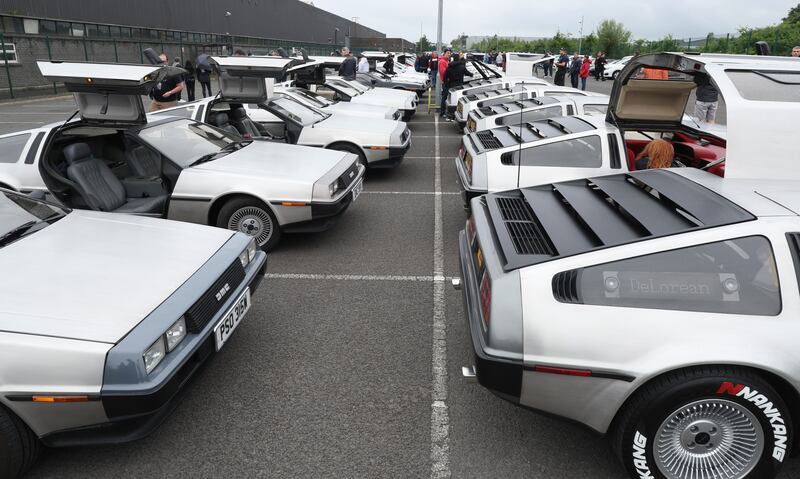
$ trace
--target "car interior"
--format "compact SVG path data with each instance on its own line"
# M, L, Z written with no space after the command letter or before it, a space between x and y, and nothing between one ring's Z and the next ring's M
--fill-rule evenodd
M110 128L77 127L60 132L51 142L47 154L42 160L41 170L50 191L64 204L73 207L102 211L130 213L157 216L164 216L169 194L180 172L179 168L163 158L160 153L139 141L124 131Z

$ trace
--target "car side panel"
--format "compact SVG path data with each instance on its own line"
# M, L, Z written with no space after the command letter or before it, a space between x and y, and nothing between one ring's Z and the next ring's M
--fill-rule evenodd
M0 402L15 413L39 436L62 429L105 422L106 418L101 401L73 403L52 403L10 400L16 396L80 394L92 395L99 394L102 386L105 357L112 344L82 341L59 338L0 332Z

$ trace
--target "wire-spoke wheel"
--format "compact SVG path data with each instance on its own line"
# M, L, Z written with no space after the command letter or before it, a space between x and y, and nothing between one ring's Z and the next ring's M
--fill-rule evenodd
M270 249L278 242L280 235L280 228L274 215L262 202L248 198L237 198L226 203L221 210L217 222L217 226L244 233L254 238L259 246L264 250Z
M763 429L753 413L733 402L725 400L710 399L693 402L675 411L663 422L655 439L654 459L662 474L671 479L690 477L698 479L740 479L750 473L757 463L763 451L764 445L764 436Z

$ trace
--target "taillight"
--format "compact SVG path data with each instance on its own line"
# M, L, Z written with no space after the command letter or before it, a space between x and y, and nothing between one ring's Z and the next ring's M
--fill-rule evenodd
M474 247L477 233L475 221L474 216L471 215L467 220L466 231L468 240L471 246Z
M459 149L459 159L463 160L466 152L465 144L464 146L463 141Z
M482 312L482 316L485 326L488 327L490 320L491 292L491 283L488 276L488 274L485 270L479 286Z

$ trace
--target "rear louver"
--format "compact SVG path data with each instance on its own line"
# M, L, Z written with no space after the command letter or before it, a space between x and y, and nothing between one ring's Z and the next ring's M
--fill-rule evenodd
M526 201L522 198L504 197L497 197L497 204L508 233L517 254L532 255L546 255L551 256L555 255L555 251L544 232L541 225L533 215Z
M506 165L514 165L513 153L511 152L506 152L501 155L501 164Z
M466 96L467 100L472 101L474 101L478 99L478 96L475 94L470 94Z
M502 147L502 145L494 136L490 131L483 131L476 134L478 138L482 145L483 149L488 150L497 149Z
M581 303L578 292L577 284L578 278L578 274L577 269L556 274L553 278L552 285L554 297L560 302L567 303Z

